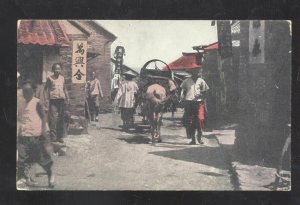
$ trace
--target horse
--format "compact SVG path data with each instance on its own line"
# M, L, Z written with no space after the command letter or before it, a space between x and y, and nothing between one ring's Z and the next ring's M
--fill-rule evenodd
M171 100L177 88L173 80L167 80L167 86L164 86L158 83L156 83L149 85L146 89L146 91L143 104L143 109L145 113L144 113L148 120L149 120L152 139L152 143L161 142L161 137L160 130L162 118L166 103Z

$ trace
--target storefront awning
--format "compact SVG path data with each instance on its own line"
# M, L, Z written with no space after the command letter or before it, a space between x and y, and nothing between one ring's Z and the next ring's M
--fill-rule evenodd
M208 45L205 49L204 47L204 52L206 52L214 50L218 50L219 46L218 47L218 42Z
M197 60L197 53L182 53L182 56L177 59L169 64L168 65L171 70L186 70L197 69L201 68L201 64L198 64L199 60L198 58ZM209 52L214 50L218 50L218 42L207 45L204 49L204 52ZM167 70L167 67L164 67L163 70Z
M70 45L70 43L64 28L64 25L58 20L22 20L19 22L18 31L18 35L17 40L18 44L26 44L54 46L66 46Z
M176 60L172 62L169 64L168 65L171 70L187 70L196 69L201 67L201 65L197 63L196 53L182 53L183 55ZM166 66L163 70L167 70Z

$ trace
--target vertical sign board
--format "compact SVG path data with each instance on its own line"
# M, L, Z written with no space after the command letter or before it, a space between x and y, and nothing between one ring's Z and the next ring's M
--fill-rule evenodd
M114 56L115 58L115 73L120 74L124 73L123 72L122 70L123 62L123 57L125 54L125 50L123 46L117 46L115 50Z
M224 59L232 56L232 45L231 28L230 21L228 20L223 20L225 21L219 20L221 21L217 21L217 28L219 47L219 53L221 57L221 59Z
M265 21L263 20L251 20L249 24L249 62L252 64L261 64L265 62L265 52L264 54L265 46Z
M87 54L87 41L81 41L75 40L77 41L73 41L72 54L72 83L86 83L86 72Z
M269 91L267 84L270 79L265 75L266 70L258 70L256 69L251 71L253 72L251 81L253 81L252 86L253 93L252 98L254 102L254 108L255 124L270 125L270 115L272 111L269 100L267 96ZM249 23L249 64L256 64L252 67L259 67L260 65L265 63L265 21L261 20L251 20ZM256 93L257 90L259 90L259 93ZM272 51L276 53L276 50Z

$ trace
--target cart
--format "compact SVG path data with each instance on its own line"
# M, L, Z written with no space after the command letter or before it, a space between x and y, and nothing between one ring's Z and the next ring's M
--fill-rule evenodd
M140 114L142 115L143 119L139 121L136 121L135 126L136 133L137 132L150 131L151 126L145 116L143 108L143 104L145 101L145 94L148 87L149 86L156 83L161 84L163 84L171 80L177 85L178 84L174 81L174 77L173 74L168 65L164 62L158 59L153 59L145 63L141 69L138 82L139 86L139 92L137 96L137 106L141 106L141 112Z

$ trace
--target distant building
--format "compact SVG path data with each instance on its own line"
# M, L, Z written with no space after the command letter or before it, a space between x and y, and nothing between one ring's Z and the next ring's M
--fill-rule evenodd
M122 70L123 68L123 72L132 71L137 77L139 74L139 72L132 68L131 68L128 66L124 64L123 63ZM112 74L114 70L115 60L115 59L111 58L112 68Z

